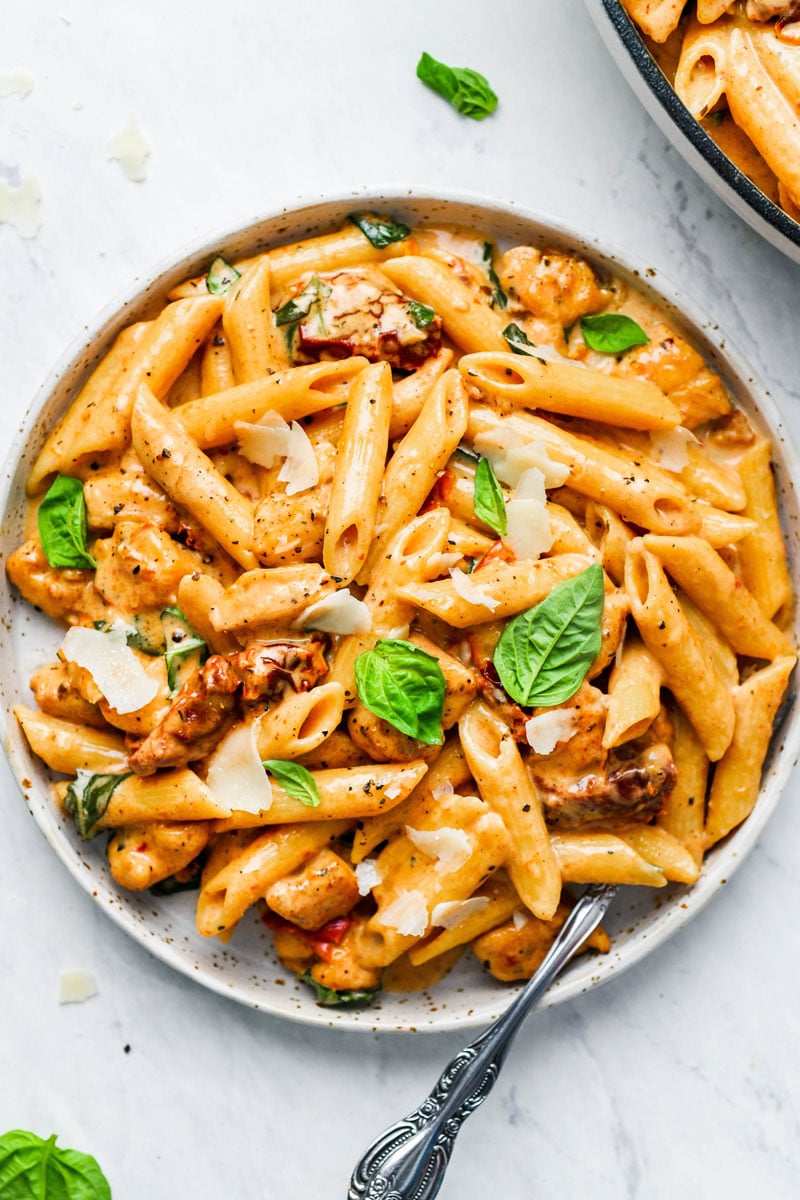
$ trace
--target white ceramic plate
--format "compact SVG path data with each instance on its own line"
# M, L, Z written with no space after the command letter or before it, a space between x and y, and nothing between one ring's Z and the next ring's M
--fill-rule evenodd
M663 305L669 320L683 330L725 379L734 398L772 438L785 525L797 551L798 503L794 488L800 473L777 411L713 322L653 271L619 253L604 254L595 242L539 215L474 196L432 197L400 187L303 204L258 220L243 229L215 237L177 255L176 260L103 313L51 373L33 403L7 460L0 496L3 517L0 549L5 556L22 541L25 478L43 439L122 326L146 315L179 280L201 272L217 252L232 260L272 245L331 230L353 209L385 211L410 224L447 220L478 227L505 244L529 242L573 249L625 276ZM51 846L81 886L129 934L165 962L210 989L270 1013L312 1024L371 1030L424 1031L484 1024L495 1018L508 1002L513 990L483 974L471 955L431 992L407 996L379 995L376 1005L360 1010L319 1008L310 990L283 968L272 953L270 936L253 913L243 919L228 947L198 935L193 921L194 893L165 898L123 892L110 877L105 866L104 839L82 844L49 796L50 773L31 753L14 719L6 719L4 744L28 806ZM585 956L575 961L547 994L545 1005L568 999L625 970L675 932L714 895L755 843L798 756L800 711L789 715L766 766L761 796L750 819L709 856L699 882L692 889L622 890L606 923L613 937L613 950L605 957ZM0 584L0 693L4 713L29 694L26 682L37 665L51 659L62 635L56 626L11 594L3 572Z
M638 98L670 142L711 189L759 234L789 257L800 263L800 224L769 199L720 149L683 104L651 55L640 32L619 0L584 0L586 7L617 65Z

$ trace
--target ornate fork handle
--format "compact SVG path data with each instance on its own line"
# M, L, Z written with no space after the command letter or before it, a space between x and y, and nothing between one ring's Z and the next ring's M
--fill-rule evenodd
M464 1121L482 1103L494 1085L516 1032L529 1012L603 916L617 888L593 884L578 901L536 973L498 1020L455 1056L446 1067L426 1100L415 1110L383 1132L364 1153L351 1178L348 1200L431 1200L438 1194L457 1136Z

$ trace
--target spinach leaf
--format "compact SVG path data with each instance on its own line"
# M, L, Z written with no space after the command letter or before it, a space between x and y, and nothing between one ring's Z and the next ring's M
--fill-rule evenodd
M399 639L380 639L374 648L359 655L355 661L355 677L358 696L368 709L407 735L429 745L440 745L443 740L441 724L445 690L444 676L438 660L410 642Z
M607 354L618 354L636 346L648 345L650 340L647 334L635 320L623 314L617 313L606 313L581 317L581 330L585 343L593 350Z
M111 1188L97 1162L92 1156L76 1150L59 1148L56 1144L56 1134L45 1140L28 1131L12 1130L0 1136L0 1195L5 1200L111 1200Z
M313 987L317 995L317 1002L323 1006L333 1006L355 1004L366 1004L371 1003L380 989L380 985L370 989L350 990L335 990L318 983L311 975L309 970L299 976L302 981Z
M76 779L68 784L64 803L65 809L73 818L77 831L85 841L93 836L92 829L106 811L112 795L121 782L130 776L131 772L112 774L93 773L87 770L79 769L76 773Z
M199 650L201 663L205 661L208 656L207 644L191 627L184 613L176 606L169 606L161 612L162 624L165 617L173 618L179 624L166 632L166 649L164 654L170 697L176 693L178 682L178 669L183 660L194 652Z
M513 353L532 356L536 356L536 346L516 323L511 323L502 331L505 339L509 347Z
M491 242L485 242L483 249L483 260L492 289L492 306L503 310L507 309L508 298L494 269L493 263L494 247Z
M284 789L289 796L310 807L318 807L322 801L314 779L310 772L302 765L292 761L274 760L265 760L262 765L278 782Z
M216 295L223 295L227 293L235 282L241 278L241 273L221 256L217 256L211 264L206 277L206 286L209 293Z
M544 601L511 620L502 633L493 656L493 662L503 687L510 697L525 707L558 705L574 695L600 650L604 589L603 572L600 564L594 564L582 573L557 585Z
M382 249L391 244L403 240L409 236L411 232L410 228L403 224L368 213L363 214L351 213L348 218L358 227L374 248Z
M483 75L469 68L453 68L437 60L424 51L417 66L416 74L421 81L446 100L460 113L475 120L482 120L496 110L499 99Z
M50 566L65 568L95 568L97 564L87 548L87 521L83 485L79 479L58 474L41 503L37 517L39 533L44 553Z
M499 536L507 534L507 513L501 487L488 458L481 458L475 472L473 506L475 515Z
M428 327L435 317L435 313L434 309L415 301L411 301L408 305L408 311L417 328L424 329Z

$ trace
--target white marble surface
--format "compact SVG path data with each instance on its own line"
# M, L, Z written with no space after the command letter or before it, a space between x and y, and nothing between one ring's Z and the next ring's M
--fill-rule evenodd
M135 4L79 0L5 0L0 72L26 67L35 77L30 96L0 99L0 179L33 172L42 186L42 228L32 240L1 224L3 369L0 375L0 430L5 445L45 371L100 307L179 245L304 195L388 182L478 190L552 213L652 261L712 312L771 386L798 438L796 302L800 269L759 240L686 169L619 78L579 0L468 0L278 4L271 0L140 0ZM157 962L106 919L57 862L30 818L2 763L4 950L0 958L0 1130L25 1127L95 1153L112 1183L115 1200L344 1196L351 1166L380 1127L416 1104L461 1040L457 1034L393 1037L309 1029L279 1022L208 993ZM531 1019L491 1099L464 1129L441 1196L453 1200L540 1197L651 1200L797 1196L800 960L796 932L800 786L790 788L759 845L718 899L656 955L601 990ZM481 124L464 121L414 79L420 50L485 71L502 98L497 116ZM132 184L107 157L107 142L135 114L153 143L146 181ZM58 1007L59 970L77 964L95 972L101 994L81 1005Z

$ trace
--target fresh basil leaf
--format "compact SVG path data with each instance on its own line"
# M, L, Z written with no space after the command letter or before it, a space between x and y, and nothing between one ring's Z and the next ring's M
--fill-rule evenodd
M424 329L428 327L435 317L435 313L434 309L415 301L411 301L408 305L408 311L417 328Z
M511 323L502 331L505 339L509 347L513 353L532 356L536 356L536 346L516 323Z
M112 795L121 782L130 776L131 772L113 774L93 773L87 770L79 769L74 780L69 783L64 800L64 808L73 818L77 831L85 841L93 836L92 829L106 811Z
M58 475L39 506L37 521L43 551L50 566L65 568L95 568L97 564L87 548L87 521L83 485L80 480L64 475Z
M460 113L475 120L482 120L496 110L498 102L497 96L483 75L469 68L453 68L437 60L424 51L419 61L416 72L419 79L434 91L445 99Z
M223 295L227 293L235 282L241 278L241 273L221 256L217 256L211 264L206 277L206 286L209 293L216 295Z
M429 745L440 745L443 740L441 724L445 691L445 679L438 660L410 642L399 639L380 639L374 648L359 655L355 661L355 677L358 696L368 709L407 735Z
M499 536L504 536L507 532L507 513L502 491L489 459L481 458L475 471L473 505L475 515Z
M637 346L648 345L650 340L647 334L635 320L621 313L606 313L581 317L581 330L585 343L593 350L607 354L618 354Z
M321 803L321 798L314 779L310 772L302 765L292 761L276 760L265 760L262 765L278 782L290 797L299 801L308 807L318 807Z
M188 656L196 651L200 651L201 662L205 661L208 656L207 644L191 627L183 611L178 606L167 606L161 613L162 624L167 617L180 623L180 627L166 630L166 648L164 655L170 696L174 695L177 690L179 666Z
M275 311L274 315L276 326L296 324L308 316L314 304L328 298L331 294L331 287L315 274L298 295Z
M0 1196L5 1200L111 1200L111 1188L97 1162L92 1156L76 1150L59 1148L56 1144L56 1134L45 1140L28 1131L12 1130L0 1136Z
M318 1004L325 1006L334 1006L356 1004L367 1004L371 1003L380 989L380 985L370 989L348 990L335 990L318 983L311 975L309 970L298 977L316 991Z
M483 250L483 260L492 289L492 306L505 310L508 304L508 298L493 267L494 246L489 242L485 242Z
M556 586L547 598L538 605L520 614L507 624L498 642L492 660L504 689L513 700L526 707L557 705L570 698L578 690L601 647L601 626L604 596L603 570L599 564L594 564L580 574Z
M156 657L164 653L164 647L163 638L157 645L152 639L151 635L139 627L141 619L141 614L135 614L133 617L134 625L127 625L120 621L114 621L110 622L102 619L94 620L92 624L93 628L102 631L122 630L125 634L127 645L152 657Z
M363 214L351 213L348 218L358 227L374 248L382 249L389 245L407 238L411 232L410 228L403 224L368 213Z

